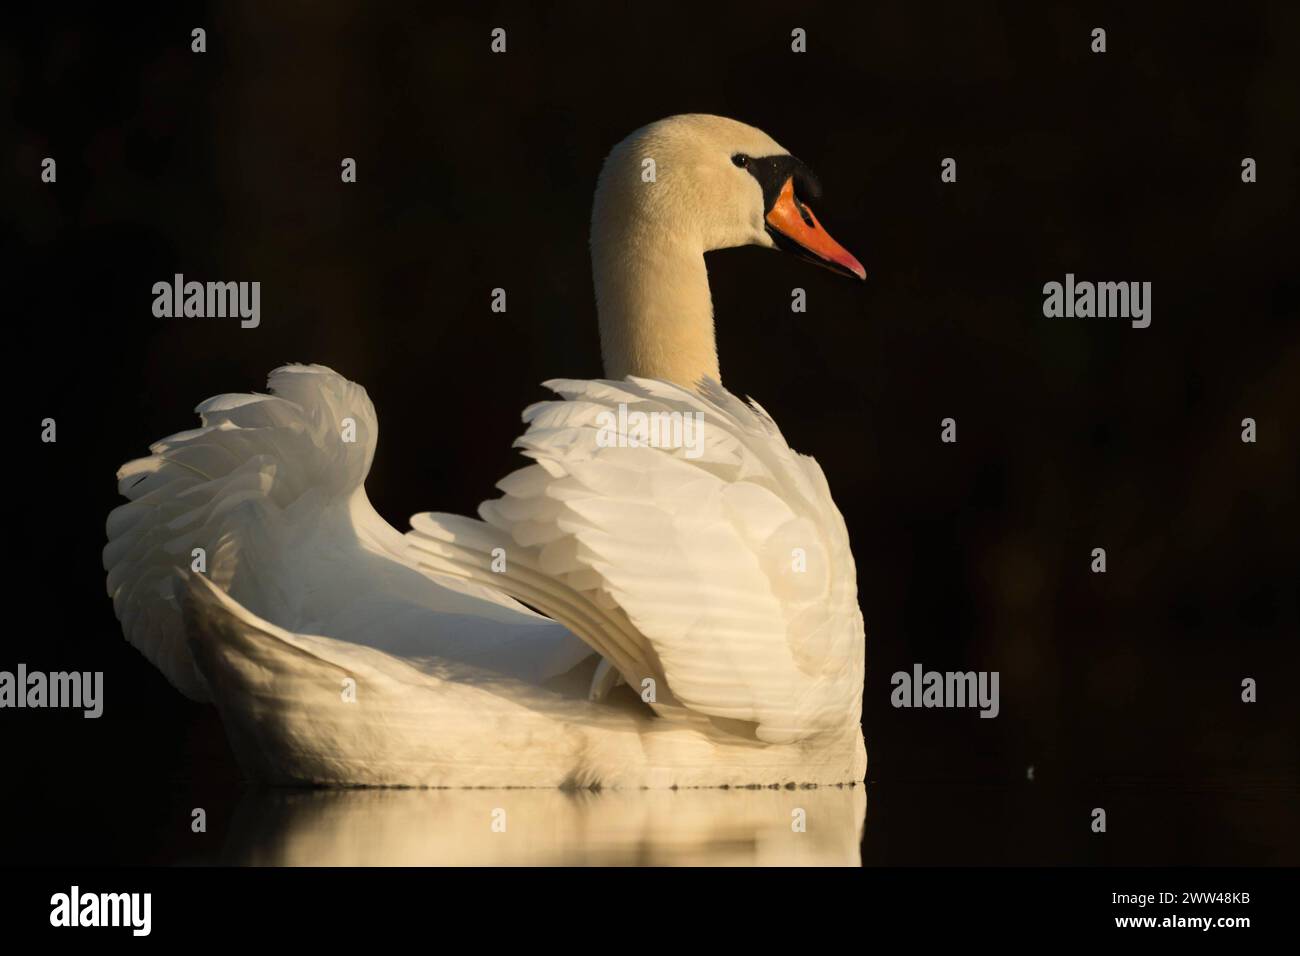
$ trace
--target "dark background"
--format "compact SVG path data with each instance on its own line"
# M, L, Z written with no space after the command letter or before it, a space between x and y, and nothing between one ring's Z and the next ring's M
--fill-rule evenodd
M104 670L107 714L95 722L56 712L4 712L6 861L167 862L194 858L188 808L208 805L214 848L242 786L214 709L186 702L119 634L99 563L116 468L158 438L192 425L194 404L215 392L255 390L284 361L324 362L368 387L384 430L367 490L379 511L399 527L416 510L470 511L519 460L509 446L543 378L601 374L585 235L595 177L607 149L637 126L676 112L716 112L759 126L816 169L826 190L817 214L870 273L862 285L755 248L709 255L724 383L763 402L794 446L820 461L851 532L868 637L864 724L870 757L866 863L1297 863L1297 417L1300 407L1296 211L1300 20L1286 3L1215 8L1033 5L815 4L381 5L357 3L172 5L128 21L120 9L9 25L1 54L5 223L20 245L7 270L9 367L31 377L12 386L9 619L0 668ZM928 669L1001 671L1001 715L891 708L889 675L918 661ZM153 318L151 285L172 275L261 281L263 323ZM1153 282L1153 325L1042 317L1042 283L1078 278ZM37 444L37 422L57 418L58 444ZM1108 808L1108 835L1088 832L1093 806ZM358 159L358 184L339 183L341 157ZM939 443L942 417L958 419L958 444ZM58 185L38 181L45 155L58 159ZM508 29L508 53L488 52L493 26ZM1089 53L1092 27L1108 29L1108 53ZM1090 573L1090 550L1107 548L1109 573ZM790 53L792 27L808 30L808 54ZM808 314L789 312L792 287L807 289ZM208 29L208 53L190 53L192 27ZM488 311L495 286L508 289L508 314ZM958 159L958 183L939 182L944 156ZM1241 183L1241 157L1257 159L1259 182ZM1258 444L1240 442L1242 417L1257 419ZM1242 678L1258 680L1259 703L1240 702Z

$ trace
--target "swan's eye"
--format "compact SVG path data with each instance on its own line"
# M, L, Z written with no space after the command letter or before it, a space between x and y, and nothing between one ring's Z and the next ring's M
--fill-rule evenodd
M806 226L812 229L816 229L816 224L807 207L795 195L794 203L798 211Z
M740 168L746 168L749 162L749 157L739 153L732 156L731 158L734 165Z

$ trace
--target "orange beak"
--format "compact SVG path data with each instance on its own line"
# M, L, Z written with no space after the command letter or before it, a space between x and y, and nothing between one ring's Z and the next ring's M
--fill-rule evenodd
M836 271L865 280L866 272L857 259L837 242L823 229L810 208L794 195L793 177L787 179L766 218L769 232L777 242L778 247L794 252L803 258Z

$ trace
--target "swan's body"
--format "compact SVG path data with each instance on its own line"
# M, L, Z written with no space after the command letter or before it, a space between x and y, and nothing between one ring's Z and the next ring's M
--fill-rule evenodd
M703 252L733 244L773 245L772 228L846 272L862 268L823 234L792 190L807 172L764 134L730 120L690 115L653 124L623 141L606 162L593 214L592 245L605 365L613 380L548 382L564 399L532 406L520 447L534 462L498 483L503 497L483 504L480 519L420 514L404 537L375 513L362 487L376 448L377 418L363 389L321 366L290 366L271 374L271 395L222 395L199 406L203 427L165 439L118 474L129 502L110 514L105 558L110 592L127 637L186 694L219 707L235 752L249 771L273 783L438 786L697 786L846 783L862 780L867 762L860 727L864 636L847 533L818 466L791 450L767 415L721 388ZM663 448L627 424L640 411L703 423L696 444ZM656 159L656 182L641 179L644 157ZM206 566L192 572L198 547Z

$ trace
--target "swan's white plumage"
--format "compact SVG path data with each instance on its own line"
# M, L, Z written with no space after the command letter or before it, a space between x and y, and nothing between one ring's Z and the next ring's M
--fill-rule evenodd
M663 382L631 378L624 382L559 380L547 384L568 400L535 404L524 413L530 428L517 443L535 462L499 483L504 496L480 506L484 526L453 515L421 515L413 519L412 544L430 555L429 567L454 573L464 565L457 544L481 555L498 546L508 555L507 573L494 576L501 587L562 620L577 634L611 660L634 689L651 677L666 717L680 704L695 713L752 725L758 740L774 743L799 740L855 722L860 708L863 629L856 598L855 570L844 525L815 461L792 451L766 413L709 382L697 393ZM703 440L698 458L684 448L602 446L601 424L615 418L621 403L629 413L702 414ZM551 596L528 586L530 568L565 588ZM518 587L509 564L520 568Z
M790 451L766 415L711 385L700 395L645 380L550 383L571 400L533 405L520 445L535 462L499 482L506 495L481 509L490 522L422 514L404 539L372 511L347 456L368 464L374 449L334 448L330 420L365 416L369 436L378 430L364 391L324 367L278 369L269 380L276 396L222 396L203 404L203 426L157 443L150 458L124 466L121 486L131 500L109 515L108 583L128 638L185 692L218 705L236 754L251 774L274 783L459 786L706 786L860 781L866 766L860 731L861 630L844 530L814 463ZM681 449L592 448L594 414L620 401L705 413L703 456L690 460ZM519 606L506 591L543 610L608 658L636 692L647 675L659 684L654 717L629 694L607 704L588 701L585 687L550 689L545 682L581 665L591 650L554 622ZM783 574L787 545L809 550L806 578ZM207 574L189 573L193 547L209 549ZM491 573L491 548L505 544L509 572ZM597 674L596 689L607 694L616 681ZM353 702L340 694L348 678L357 687Z

